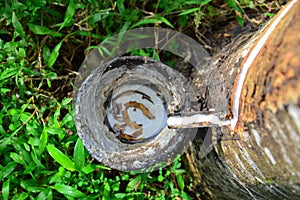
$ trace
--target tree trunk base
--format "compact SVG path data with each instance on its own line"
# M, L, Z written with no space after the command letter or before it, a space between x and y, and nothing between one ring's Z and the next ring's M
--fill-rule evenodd
M217 63L217 66L209 67L205 77L214 77L207 82L209 87L205 97L207 107L222 111L226 110L230 113L233 105L237 84L243 84L239 104L238 122L233 133L225 127L207 128L199 129L193 145L185 154L186 165L193 176L195 185L202 193L204 199L300 199L300 76L300 33L300 2L292 0L278 16L283 15L282 19L273 21L267 28L258 32L250 39L251 33L245 34L226 50L224 55L228 56L225 61ZM277 23L272 33L268 36L266 44L262 46L252 63L248 71L244 82L239 83L237 77L250 58L252 52L275 22ZM293 3L291 8L285 15L281 14ZM234 52L227 53L233 48ZM200 95L204 92L199 89Z

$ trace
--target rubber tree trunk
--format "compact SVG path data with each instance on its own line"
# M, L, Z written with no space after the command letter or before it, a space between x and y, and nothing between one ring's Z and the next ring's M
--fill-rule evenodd
M199 133L192 146L185 155L188 169L194 177L195 184L202 193L202 199L300 199L300 58L300 2L294 0L290 2L268 25L253 36L253 33L245 34L225 51L226 59L214 59L220 62L214 62L205 74L199 74L195 77L211 77L206 83L209 87L204 91L199 86L199 95L204 95L207 107L222 110L227 109L230 116L231 114L238 86L242 84L241 94L239 98L238 120L234 128L234 132L230 132L228 128L199 129ZM250 65L242 82L240 75L247 65ZM212 137L207 137L208 133Z

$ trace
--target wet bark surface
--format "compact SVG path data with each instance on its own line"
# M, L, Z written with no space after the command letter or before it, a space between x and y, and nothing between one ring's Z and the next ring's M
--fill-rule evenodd
M240 100L240 109L239 120L234 134L225 128L199 129L193 145L185 155L187 168L193 175L197 189L202 192L203 199L300 199L300 144L300 67L300 47L300 26L298 22L300 18L300 5L298 1L295 9L291 10L287 16L278 24L273 34L268 40L267 45L263 47L247 74ZM256 42L264 33L264 29L257 31L248 31L224 48L221 53L215 55L204 74L194 74L193 85L197 87L206 109L212 108L230 113L230 107L232 103L232 96L243 61ZM210 150L203 153L203 149Z

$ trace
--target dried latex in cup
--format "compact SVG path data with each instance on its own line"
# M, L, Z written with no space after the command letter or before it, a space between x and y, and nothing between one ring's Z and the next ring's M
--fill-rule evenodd
M168 129L167 124L168 114L176 112L187 112L191 111L190 97L194 95L193 91L186 80L180 73L165 65L157 61L142 57L132 56L130 57L120 57L101 65L91 73L89 77L84 81L79 90L76 101L76 122L78 133L82 140L85 146L94 157L104 164L116 169L123 170L146 170L150 167L155 167L167 164L172 161L177 154L181 154L184 149L191 143L198 129Z
M168 109L166 101L162 93L160 88L148 82L148 80L139 79L137 80L130 80L114 89L109 95L108 105L106 109L107 117L107 125L110 126L113 131L121 141L129 143L143 142L156 136L166 125Z

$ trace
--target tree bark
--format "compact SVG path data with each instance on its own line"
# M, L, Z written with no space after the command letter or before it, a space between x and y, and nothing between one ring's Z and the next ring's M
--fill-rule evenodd
M218 57L214 58L215 62L210 66L205 74L197 74L196 77L211 77L202 83L209 86L206 90L199 84L194 83L199 92L199 96L204 95L206 107L222 111L227 110L228 116L232 115L233 103L238 85L242 83L242 90L239 99L238 120L233 133L228 128L220 127L208 129L199 129L198 134L192 146L185 155L187 167L193 176L195 185L202 193L203 199L300 199L300 71L300 2L293 0L271 21L266 28L260 30L254 35L250 33L245 34L224 51L227 56L225 60ZM251 57L251 52L255 51L263 39L267 40L253 60L243 82L239 82L241 72ZM263 36L268 34L273 27L271 33L267 38ZM203 152L203 149L210 149L210 152ZM211 136L208 141L207 133Z

